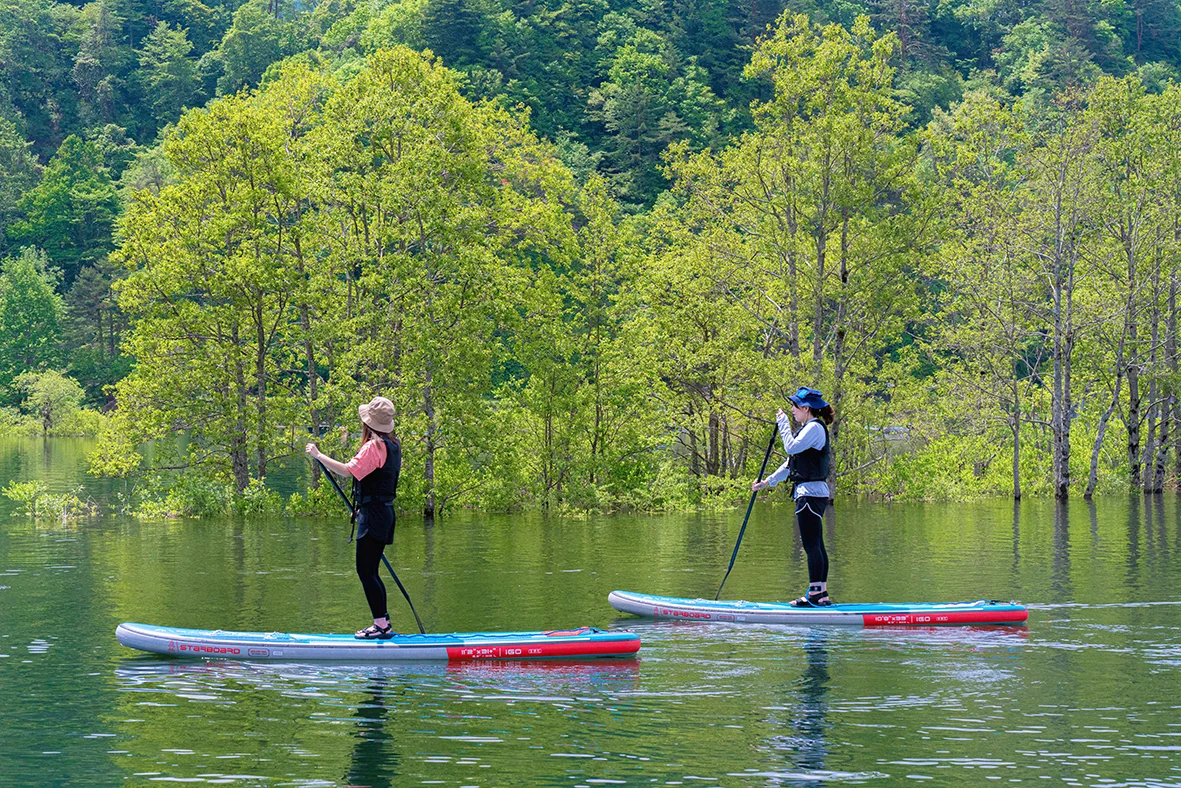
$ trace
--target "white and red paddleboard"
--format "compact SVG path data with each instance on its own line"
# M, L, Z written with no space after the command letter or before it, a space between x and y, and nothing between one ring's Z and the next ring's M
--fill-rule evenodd
M177 628L124 622L116 628L116 636L122 645L142 651L173 656L246 660L280 660L297 662L311 660L505 660L602 658L631 656L641 648L638 635L625 631L608 631L585 627L571 630L434 634L400 634L386 640L359 640L348 634L312 634L247 632Z
M1013 602L1004 603L993 600L953 603L836 604L820 607L794 607L787 603L694 599L660 596L617 590L609 594L609 603L617 610L642 616L664 619L770 624L836 624L869 627L933 625L1021 624L1028 619L1026 606Z

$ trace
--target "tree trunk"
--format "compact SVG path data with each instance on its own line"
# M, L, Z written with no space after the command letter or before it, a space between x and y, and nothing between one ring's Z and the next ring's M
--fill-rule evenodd
M1177 313L1177 303L1178 281L1177 275L1173 272L1170 276L1166 329L1166 356L1171 374L1169 404L1164 417L1172 422L1172 438L1174 442L1174 461L1177 466L1181 466L1181 425L1178 421L1181 416L1176 389L1176 383L1178 370ZM1162 436L1162 453L1167 443ZM1175 474L1175 482L1181 474ZM1161 488L1165 487L1162 477ZM1166 430L1162 427L1162 434Z
M239 337L238 325L234 323L231 334L234 362L237 414L235 430L230 442L230 455L232 470L238 492L242 492L248 486L250 479L248 464L247 435L245 417L248 401Z
M1133 487L1141 487L1140 431L1142 422L1140 408L1141 397L1139 383L1140 362L1138 340L1138 324L1137 307L1135 299L1138 283L1134 252L1130 243L1124 240L1128 295L1127 303L1128 339L1128 360L1126 372L1129 389L1129 400L1126 424L1127 434L1127 453L1129 465L1130 482Z
M1130 482L1133 487L1139 487L1141 483L1140 448L1140 431L1141 419L1140 406L1139 373L1135 347L1136 335L1136 327L1134 323L1130 326L1130 343L1133 349L1131 358L1126 367L1126 373L1129 389L1129 400L1126 420L1127 440L1126 448L1129 465Z
M258 300L255 309L256 333L256 347L255 370L258 425L257 426L257 479L264 479L267 472L267 451L268 447L266 362L267 356L264 316L264 308L261 293L257 293Z
M1084 497L1087 501L1091 499L1097 486L1097 469L1099 457L1108 422L1117 405L1122 384L1122 365L1119 356L1122 356L1122 338L1116 362L1117 374L1111 402L1100 418L1096 438L1093 444L1088 482Z
M1169 443L1169 436L1168 432L1170 419L1168 414L1174 406L1174 397L1170 394L1163 409L1159 424L1160 437L1156 454L1152 477L1153 481L1152 492L1158 494L1164 492L1165 477Z
M313 438L318 442L321 437L320 425L321 421L321 415L317 405L319 376L316 367L314 349L311 339L310 316L308 307L306 303L301 306L300 313L301 324L305 338L304 348L309 390L309 413L311 421L311 430ZM312 463L312 487L318 487L321 479L319 463Z
M321 437L320 425L321 416L317 406L319 377L316 365L314 347L311 328L311 310L308 302L302 298L299 307L300 325L303 341L308 390L308 410L311 423L310 430L314 440L318 442ZM306 284L307 278L299 235L295 234L293 243L297 273ZM321 481L320 463L312 463L311 487L317 488Z
M787 253L788 269L788 280L787 284L789 292L788 305L788 350L793 360L798 360L800 356L799 317L799 301L798 297L799 285L797 255L793 247L793 242L789 240ZM786 211L786 220L790 238L794 240L798 231L798 223L794 209L789 207ZM791 178L786 185L790 194Z
M597 484L599 477L598 473L600 461L600 456L605 450L606 436L602 434L603 429L604 413L601 385L601 367L596 341L596 357L594 365L594 387L595 405L594 420L592 430L591 459L591 467L590 480L592 484Z
M717 476L719 469L720 448L719 445L719 428L720 424L718 414L711 409L708 419L708 444L706 462L706 471L708 476Z
M745 464L747 457L749 442L747 436L744 435L740 440L738 455L734 463L734 467L731 476L732 479L737 479L742 475L745 468Z
M1147 415L1147 439L1141 461L1143 472L1143 490L1147 493L1159 492L1154 486L1155 479L1154 464L1156 452L1156 421L1160 410L1158 378L1160 374L1153 374L1149 381L1149 407ZM1160 333L1160 252L1154 256L1154 264L1152 278L1150 325L1149 367L1154 373L1158 371Z
M823 360L822 356L823 348L824 298L824 285L827 237L825 232L821 230L817 239L817 255L816 290L814 302L813 327L813 349L812 354L814 385L818 383L823 372Z
M436 511L435 478L435 467L436 439L437 429L433 391L433 377L430 363L428 360L424 373L423 399L424 413L426 420L426 432L424 474L425 491L424 510L424 516L428 519L433 519Z
M1159 438L1154 458L1148 458L1152 465L1151 482L1151 493L1163 493L1165 485L1166 467L1169 448L1169 427L1175 405L1175 396L1172 390L1173 384L1171 380L1163 385L1168 394L1160 405L1159 424ZM1166 337L1165 356L1171 368L1174 349L1171 342L1171 337ZM1171 287L1169 299L1170 307L1174 301L1174 295Z
M835 500L836 488L836 449L838 445L842 423L843 401L843 380L847 365L844 352L846 347L847 331L846 321L850 274L848 266L848 241L849 213L847 209L843 212L841 231L839 273L839 287L835 318L836 334L832 352L833 360L833 378L834 384L831 402L835 415L833 423L829 428L830 469L826 482L829 488L830 502Z
M1055 276L1053 338L1053 397L1052 408L1053 470L1053 487L1055 499L1065 501L1069 496L1070 474L1070 431L1072 415L1071 384L1071 364L1073 345L1072 298L1073 292L1073 262L1060 258Z
M100 363L105 364L106 358L106 350L105 346L106 340L104 335L103 316L104 311L101 306L96 310L97 326L97 344L99 352L99 357Z
M1010 425L1013 436L1013 457L1012 466L1014 489L1014 500L1019 501L1022 495L1020 479L1020 463L1021 439L1020 426L1021 421L1020 392L1018 382L1015 375L1012 384L1013 407Z

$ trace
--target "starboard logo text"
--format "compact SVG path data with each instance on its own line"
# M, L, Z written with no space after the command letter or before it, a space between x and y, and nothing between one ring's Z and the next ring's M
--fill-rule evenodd
M658 615L671 616L675 618L706 619L711 619L713 614L694 611L684 611L666 608L656 610Z
M212 646L197 644L189 644L179 643L176 649L179 652L186 652L210 654L224 654L237 655L241 654L241 649L236 647Z

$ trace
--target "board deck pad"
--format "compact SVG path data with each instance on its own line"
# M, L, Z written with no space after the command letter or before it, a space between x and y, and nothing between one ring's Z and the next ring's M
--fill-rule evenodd
M820 607L794 607L787 603L696 599L661 596L616 590L609 595L608 601L616 610L641 616L664 619L771 624L835 624L872 627L931 625L1020 624L1028 619L1028 609L1019 603L990 600L950 603L837 604Z
M640 636L628 631L609 631L586 627L569 630L398 635L386 640L359 640L348 634L316 634L248 632L178 628L128 622L118 625L116 632L117 640L126 647L157 654L203 658L300 661L311 660L497 660L572 659L629 657L640 649Z

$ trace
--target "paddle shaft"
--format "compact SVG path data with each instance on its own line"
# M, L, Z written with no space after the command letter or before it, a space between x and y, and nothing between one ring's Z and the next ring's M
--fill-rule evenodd
M407 602L415 618L421 634L426 634L425 630L408 593L387 559L383 554L381 559ZM350 511L354 525L357 513L354 505L345 494L330 471L317 457L315 461L321 468L331 484ZM352 537L350 533L350 542Z
M715 596L715 600L719 599L723 587L734 565L739 549L758 491L752 493L740 531L726 572ZM768 461L774 447L778 429L776 424L772 430L771 437L757 479L761 481L765 472Z

